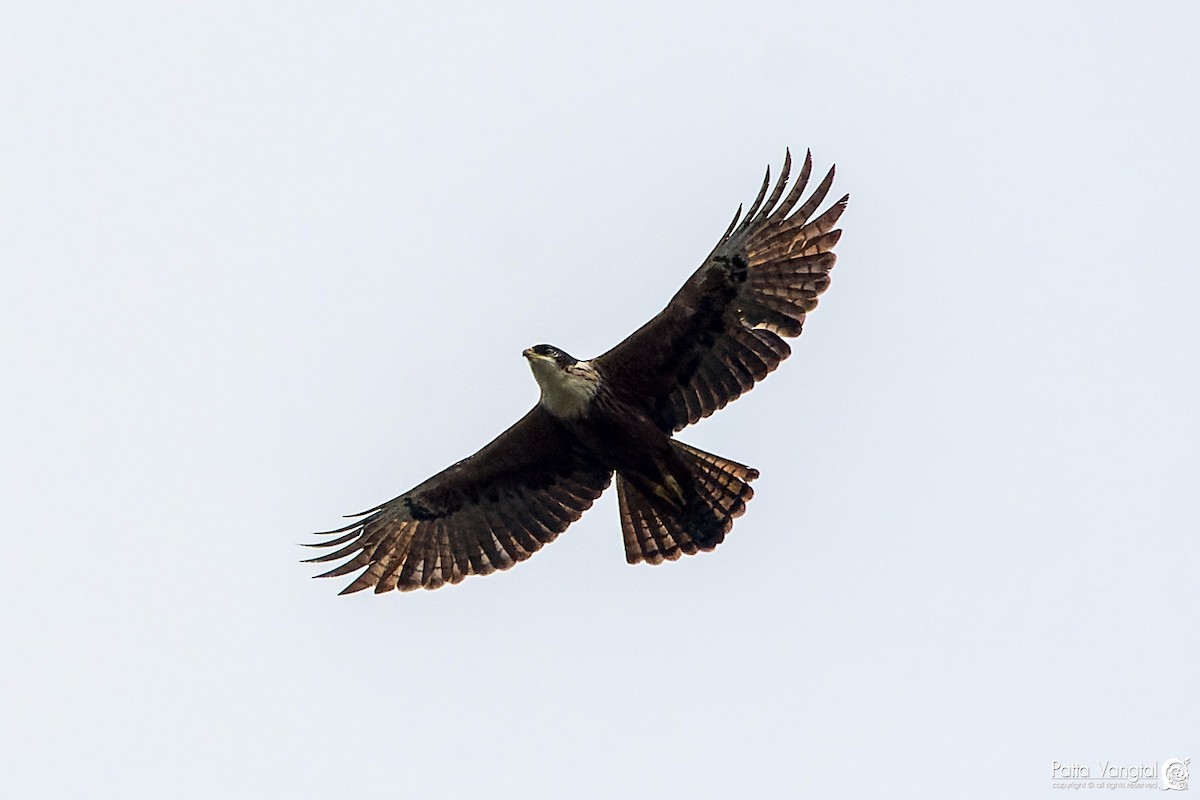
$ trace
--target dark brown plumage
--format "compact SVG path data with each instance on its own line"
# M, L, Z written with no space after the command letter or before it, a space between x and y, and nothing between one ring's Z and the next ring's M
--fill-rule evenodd
M344 591L432 588L508 567L527 558L573 523L607 487L615 471L627 561L657 563L717 547L745 509L757 471L677 442L670 434L715 412L754 386L791 353L783 337L799 336L806 316L828 284L840 230L833 229L848 201L848 194L811 221L833 182L833 168L804 203L799 203L811 173L810 154L785 198L792 159L789 153L772 191L769 172L756 199L743 218L740 211L708 257L660 314L607 353L583 362L545 344L525 351L543 393L538 405L486 447L398 497L365 513L316 547L341 547L310 562L350 560L318 577L339 576L363 570Z

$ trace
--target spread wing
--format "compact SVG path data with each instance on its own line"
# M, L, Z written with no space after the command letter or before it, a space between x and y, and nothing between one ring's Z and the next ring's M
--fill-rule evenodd
M345 547L307 561L323 562L351 556L349 561L317 577L340 576L366 568L341 594L373 587L376 594L391 590L433 589L474 574L485 575L523 561L577 520L608 486L612 474L580 451L565 426L537 405L528 414L477 453L439 473L412 490L369 511L349 526L320 535L342 534L313 547Z
M850 197L846 195L813 219L833 183L833 168L805 202L799 203L812 171L811 152L807 156L796 182L785 196L791 165L790 151L769 198L770 170L754 203L743 218L740 209L716 247L661 313L614 348L593 361L607 380L627 393L632 400L649 403L663 430L676 431L715 412L753 387L791 353L783 337L799 336L807 313L816 307L818 297L828 286L836 255L831 251L842 233L834 228Z

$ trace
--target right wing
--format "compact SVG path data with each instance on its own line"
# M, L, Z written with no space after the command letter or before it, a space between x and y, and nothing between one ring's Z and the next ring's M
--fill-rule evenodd
M338 550L306 561L324 562L352 556L351 560L317 577L338 576L366 568L341 594L346 594L373 587L376 594L391 590L434 589L473 574L486 575L524 560L554 538L582 515L608 486L612 472L582 454L564 425L537 405L528 414L476 454L457 463L408 492L360 515L364 517L345 527L319 535L343 534L311 547L345 546Z
M785 197L791 164L789 152L779 179L769 197L770 171L757 197L739 225L740 211L707 259L688 280L662 312L593 363L612 384L628 388L631 396L648 404L664 431L677 431L727 405L767 376L792 352L783 337L799 336L807 313L816 307L818 297L829 285L829 275L836 258L832 250L842 232L834 228L849 199L847 194L813 219L831 187L834 173L832 168L806 201L800 202L812 171L811 155L807 154L798 178Z

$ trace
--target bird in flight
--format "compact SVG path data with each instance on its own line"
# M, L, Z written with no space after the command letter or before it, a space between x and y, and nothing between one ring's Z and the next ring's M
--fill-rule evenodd
M358 515L350 525L318 535L334 537L308 546L337 549L307 562L348 561L316 577L341 576L363 570L342 592L434 589L511 567L557 537L602 495L615 475L626 561L656 564L714 548L722 542L752 496L757 470L681 443L672 434L724 407L768 375L791 353L784 338L799 336L806 316L828 285L841 230L834 227L849 201L848 194L814 217L833 183L833 167L807 199L800 203L813 167L810 152L789 190L790 152L772 189L769 169L754 203L743 216L741 207L711 253L659 314L605 354L584 361L543 343L523 351L541 391L538 403L521 419L479 451L393 499Z

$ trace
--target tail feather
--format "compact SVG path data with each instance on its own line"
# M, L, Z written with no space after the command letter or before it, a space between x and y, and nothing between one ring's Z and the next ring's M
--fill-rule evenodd
M627 561L632 564L644 561L652 564L714 549L731 529L734 519L742 515L754 492L748 483L758 477L758 471L678 442L672 442L676 453L693 479L693 499L682 511L656 497L650 496L618 473L617 480L618 500Z

